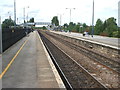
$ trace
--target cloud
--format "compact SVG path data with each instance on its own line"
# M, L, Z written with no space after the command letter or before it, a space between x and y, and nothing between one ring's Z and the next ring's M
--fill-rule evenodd
M7 8L13 8L13 5L9 5L5 4L4 5L0 5L0 7Z
M51 21L52 17L57 15L59 14L63 14L64 12L64 15L62 15L62 24L67 23L69 23L70 19L70 10L64 9L67 8L77 8L74 10L72 10L72 21L75 22L80 22L84 23L84 22L90 25L92 21L92 6L93 0L16 0L16 5L17 17L20 18L21 21L23 21L23 9L25 6L26 10L26 14L29 13L29 18L34 17L37 22L42 20L43 21ZM114 17L117 18L118 2L120 0L94 0L95 2L95 23L98 18L99 18L103 20L103 21L108 18L110 17ZM2 14L1 15L8 13L6 12L11 12L12 14L11 13L12 17L14 15L13 12L14 0L10 1L12 0L1 0L0 7L3 7L0 10L0 11ZM26 7L30 6L29 7L29 8ZM3 10L4 7L4 12ZM4 18L6 18L5 16ZM60 19L60 16L59 17Z
M39 12L41 10L33 10L28 13L32 14L35 14Z

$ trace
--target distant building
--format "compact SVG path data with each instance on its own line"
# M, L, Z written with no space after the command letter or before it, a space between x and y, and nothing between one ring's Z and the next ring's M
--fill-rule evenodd
M118 25L120 28L120 0L118 3Z

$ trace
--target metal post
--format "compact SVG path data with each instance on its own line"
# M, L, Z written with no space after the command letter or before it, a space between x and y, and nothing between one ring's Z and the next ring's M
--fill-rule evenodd
M14 26L16 26L16 0L14 0Z
M67 8L65 9L70 9L70 23L71 21L71 9L76 9L74 8Z
M24 22L25 24L25 8L24 6L23 10Z
M94 0L93 1L93 8L92 19L92 33L91 34L93 38L94 30Z
M59 15L60 15L60 26L61 26L62 18L62 14L56 14ZM59 16L58 16L58 17L59 17Z
M61 16L63 15L60 15L60 27L61 25Z
M28 9L27 11L27 23L28 21ZM29 7L30 6L26 7L29 8Z
M120 27L120 0L118 3L118 27Z
M71 8L70 10L70 23L71 21Z
M28 13L27 15L27 23L28 21Z

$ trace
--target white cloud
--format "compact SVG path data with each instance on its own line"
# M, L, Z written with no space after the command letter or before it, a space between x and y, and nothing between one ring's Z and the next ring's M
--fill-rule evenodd
M28 12L28 14L29 18L34 17L36 22L41 21L45 21L50 22L53 16L58 15L60 19L60 15L57 14L63 14L64 12L64 15L62 15L62 24L64 23L68 23L70 20L70 11L67 9L64 8L77 8L74 10L72 10L72 21L77 23L78 22L87 23L89 25L91 24L92 16L92 4L93 0L16 0L17 12L17 17L18 17L20 22L22 23L23 21L23 9L25 6L26 10L26 16ZM99 18L103 20L103 21L108 18L111 17L115 17L117 20L118 1L120 0L94 0L95 2L95 23L98 18ZM8 17L8 12L12 12L11 13L13 19L13 7L8 7L12 5L13 5L14 0L1 0L0 3L0 15L2 16L2 20L3 20ZM29 8L26 7L30 6L29 7ZM4 11L3 9L4 7Z

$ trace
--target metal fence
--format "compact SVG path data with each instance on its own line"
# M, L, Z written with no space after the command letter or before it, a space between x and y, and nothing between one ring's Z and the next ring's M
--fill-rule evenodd
M2 50L4 51L14 44L18 41L25 36L26 36L25 30L27 29L17 28L5 28L7 29L2 29ZM28 29L29 33L30 33L30 31L32 30Z

